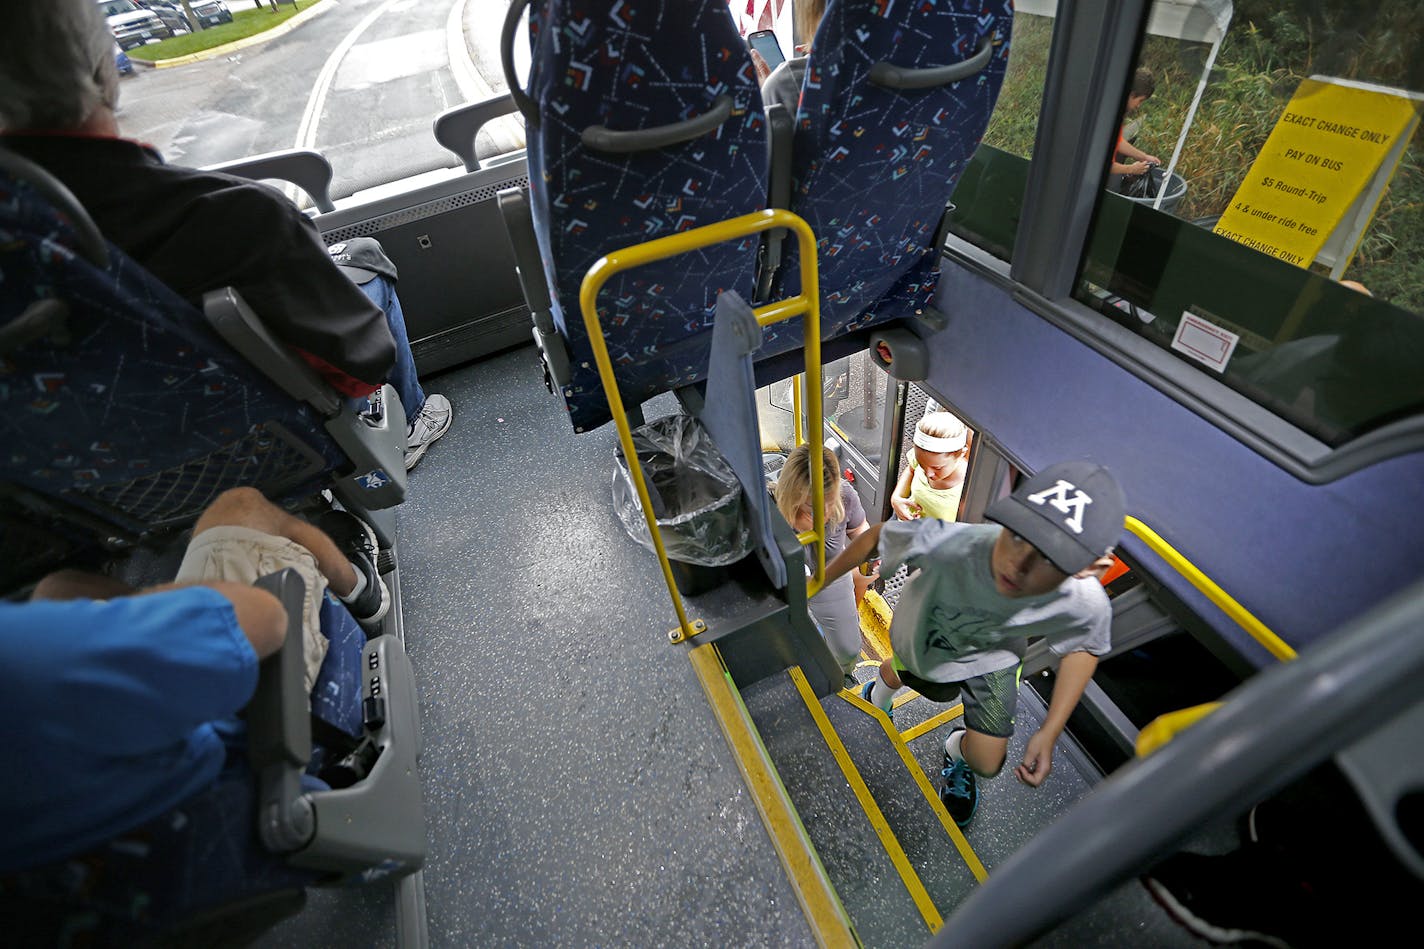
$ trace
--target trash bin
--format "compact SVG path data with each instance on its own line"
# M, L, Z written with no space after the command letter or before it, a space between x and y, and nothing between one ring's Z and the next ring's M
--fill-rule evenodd
M1158 209L1171 214L1187 192L1187 183L1182 176L1174 172L1170 176L1170 181ZM1157 190L1153 189L1146 197L1131 193L1123 193L1123 196L1136 203L1152 206L1156 199ZM1125 177L1124 184L1129 180Z
M746 517L741 483L702 425L689 415L674 415L655 420L632 431L632 438L654 508L655 519L679 589L685 595L695 595L716 587L726 580L726 568L751 552L752 540ZM620 445L613 480L613 498L616 512L629 536L649 550L654 550L640 501Z

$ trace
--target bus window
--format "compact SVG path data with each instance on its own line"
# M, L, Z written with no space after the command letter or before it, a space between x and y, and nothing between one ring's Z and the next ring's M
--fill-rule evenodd
M1075 297L1330 445L1336 445L1424 409L1424 268L1417 259L1424 228L1424 162L1416 131L1423 100L1410 46L1396 41L1410 16L1417 36L1418 11L1395 10L1365 22L1339 8L1301 1L1276 7L1269 18L1253 18L1227 4L1203 3L1217 18L1201 16L1193 36L1144 36L1137 65L1148 76L1148 95L1124 88L1124 137L1113 145L1113 171L1142 170L1144 155L1161 162L1162 179L1142 196L1123 196L1121 176L1107 175Z
M506 91L500 60L498 26L506 4L386 4L376 8L325 1L281 6L275 15L265 4L229 3L234 22L161 41L145 40L127 51L129 58L166 67L140 71L124 80L119 95L119 125L123 136L150 144L172 163L203 167L291 148L319 150L333 166L332 198L339 199L402 179L448 174L460 162L437 143L431 132L432 118L448 108L489 99ZM482 160L524 148L523 119L516 114L493 119L477 135L476 152ZM528 41L515 43L515 68L528 74Z
M1056 0L1019 0L1014 7L1013 32L1007 70L993 115L976 154L964 171L952 199L951 232L1005 260L1009 260L1019 220L1029 161L1032 157L1043 95L1047 63L1055 19Z

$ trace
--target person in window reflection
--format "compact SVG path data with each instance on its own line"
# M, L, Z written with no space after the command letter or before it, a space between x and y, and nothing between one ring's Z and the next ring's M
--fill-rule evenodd
M902 562L913 572L900 597L889 632L894 655L883 662L876 679L865 684L861 698L890 713L894 692L904 684L936 703L963 700L965 728L955 729L945 741L941 802L961 828L972 820L978 801L976 776L993 778L1003 767L1013 732L1021 665L1029 637L1042 636L1061 661L1046 719L1028 741L1015 776L1037 788L1051 772L1054 746L1102 656L1110 650L1111 607L1099 579L1112 564L1110 555L1123 527L1125 504L1121 489L1107 468L1084 460L1051 465L987 508L985 517L996 524L953 523L926 518L877 524L855 539L826 568L827 585L868 558L878 545L885 570L893 572Z
M846 676L852 675L861 649L860 622L857 607L866 590L878 578L878 574L866 574L856 569L833 583L829 578L807 606ZM838 457L831 449L825 447L823 463L825 550L828 562L869 527L857 493L841 476ZM797 533L813 530L811 489L810 448L803 444L792 451L779 474L774 493L777 508ZM808 552L808 572L811 567L813 554Z
M1295 414L1322 430L1329 438L1343 437L1419 409L1424 403L1424 377L1417 369L1424 361L1424 320L1399 308L1370 302L1373 294L1359 281L1343 280L1338 284L1356 291L1360 296L1333 294L1323 288L1314 306L1333 308L1336 312L1328 324L1340 331L1292 338L1263 351L1233 356L1229 369L1231 376L1278 404L1286 415Z
M1162 164L1159 158L1146 152L1127 141L1120 124L1112 153L1110 173L1114 175L1140 175L1146 173L1150 166ZM1134 74L1125 109L1124 119L1133 116L1155 92L1155 75L1145 67L1139 67Z
M1239 845L1221 854L1181 850L1162 860L1140 879L1151 895L1178 924L1212 943L1286 947L1331 947L1361 943L1361 919L1370 919L1371 932L1409 932L1424 893L1424 884L1390 846L1349 778L1332 762L1320 766L1257 805L1238 821ZM1407 806L1401 805L1397 828L1411 847L1424 845L1419 828L1408 821Z
M912 520L921 517L952 521L957 519L969 451L969 431L959 419L947 412L928 412L919 420L913 438L913 450L910 461L892 493L891 506L900 520Z
M110 31L93 0L18 0L6 7L7 29L0 33L0 145L42 166L74 193L108 241L186 299L200 305L204 292L230 286L236 289L270 328L345 397L364 398L389 379L401 395L408 422L407 468L450 426L451 408L444 396L425 396L416 377L402 316L394 301L394 267L375 285L357 285L334 265L315 225L276 189L240 177L167 164L153 148L121 137L116 115L120 87Z

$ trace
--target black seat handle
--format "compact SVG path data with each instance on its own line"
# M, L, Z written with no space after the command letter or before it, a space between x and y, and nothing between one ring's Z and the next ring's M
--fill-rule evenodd
M959 63L940 67L914 68L900 67L888 62L879 62L872 66L869 72L870 81L882 87L894 89L917 89L932 88L957 82L974 75L983 70L992 59L994 43L989 37L981 37L979 49L969 58Z
M623 154L660 148L694 139L716 129L730 117L732 112L732 98L724 94L717 97L708 111L702 115L670 124L643 129L622 131L612 130L600 125L586 127L581 134L581 141L588 148L608 153Z
M513 51L514 38L523 11L529 6L530 0L511 0L501 31L500 52L501 62L510 94L519 110L533 127L538 128L540 121L537 104L520 85L514 64Z

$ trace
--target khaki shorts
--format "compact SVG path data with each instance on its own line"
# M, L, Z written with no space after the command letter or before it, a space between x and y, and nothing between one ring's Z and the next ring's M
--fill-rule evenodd
M312 691L329 643L320 630L319 615L327 581L318 569L315 559L309 551L292 541L241 526L230 525L211 528L195 536L189 544L175 578L175 582L227 581L251 585L260 577L290 567L296 569L303 578L305 589L302 624L306 692Z

